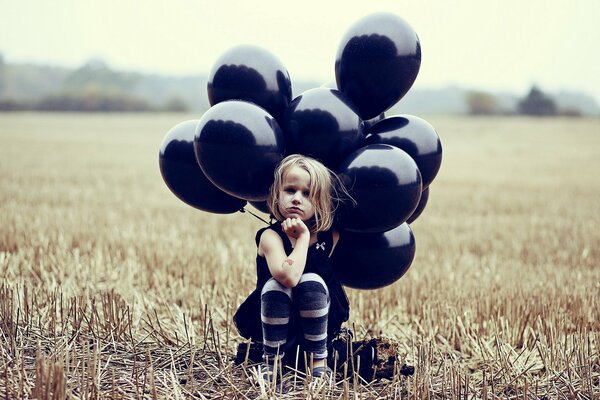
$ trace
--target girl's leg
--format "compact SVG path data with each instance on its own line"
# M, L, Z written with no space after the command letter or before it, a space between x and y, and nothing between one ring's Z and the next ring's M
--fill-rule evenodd
M262 290L261 295L261 316L263 335L264 355L265 361L272 365L278 355L280 359L284 354L284 347L286 342L292 306L292 289L285 287L272 278L267 281Z
M327 324L329 308L329 292L326 284L320 276L314 273L305 273L301 278L297 286L294 290L294 297L299 311L305 342L305 350L312 355L313 360L317 360L320 366L327 357Z

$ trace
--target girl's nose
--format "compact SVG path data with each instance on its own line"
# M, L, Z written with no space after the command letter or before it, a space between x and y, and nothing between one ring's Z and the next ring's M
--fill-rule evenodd
M293 197L292 200L293 202L298 203L300 202L301 198L301 194L298 192L296 192Z

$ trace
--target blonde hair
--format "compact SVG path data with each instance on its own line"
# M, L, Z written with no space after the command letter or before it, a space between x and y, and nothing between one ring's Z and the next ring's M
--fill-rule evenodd
M292 167L299 167L309 173L310 181L309 200L315 209L314 222L308 226L311 232L316 232L329 230L332 226L334 221L335 206L338 200L336 184L339 180L336 174L330 170L320 162L310 157L298 154L294 154L288 156L282 160L275 171L273 184L271 186L267 203L274 217L280 221L286 219L281 213L278 206L278 197L286 174ZM342 185L342 190L345 192Z

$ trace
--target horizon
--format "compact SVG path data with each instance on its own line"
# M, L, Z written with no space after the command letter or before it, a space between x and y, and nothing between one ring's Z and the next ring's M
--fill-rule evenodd
M561 88L554 90L548 90L541 85L533 83L522 92L511 91L510 89L501 89L495 90L484 87L472 87L468 85L459 83L448 83L437 86L422 86L413 85L407 94L398 103L404 99L413 91L427 92L428 91L437 92L456 89L465 93L472 92L477 92L486 93L498 97L507 96L517 98L524 98L530 91L534 87L551 96L559 96L563 94L582 96L590 99L595 103L597 108L600 109L600 100L588 92L582 90L571 88ZM54 68L72 71L94 62L100 62L113 72L128 74L139 74L143 76L164 78L169 79L204 78L208 78L209 71L192 74L182 74L163 72L156 72L133 69L117 69L105 60L98 58L92 58L79 65L71 66L32 61L16 62L7 62L5 57L5 63L16 66L28 66L44 68ZM313 84L317 87L328 83L309 78L305 79L300 78L292 81L292 86L294 86L294 82L299 83L303 86L309 84ZM300 94L295 92L294 97ZM0 51L0 56L4 55Z
M423 52L421 68L413 89L458 87L497 93L526 94L534 84L546 92L577 92L588 95L598 102L600 98L600 83L595 67L600 64L600 54L595 47L600 40L600 28L595 22L595 16L600 14L600 3L587 0L565 8L563 2L534 0L526 4L513 0L497 3L480 4L474 0L465 0L453 5L429 0L417 5L388 0L372 4L320 3L314 0L286 11L275 1L250 2L226 1L216 4L204 1L174 0L167 5L153 5L141 8L133 1L98 3L88 1L59 0L53 3L8 1L0 18L0 52L8 64L33 63L74 69L93 59L103 60L111 69L177 77L208 75L213 64L222 53L239 44L253 44L267 49L284 63L293 81L312 81L324 83L335 79L333 67L337 47L344 32L360 18L377 11L391 12L405 19L419 35Z
M24 65L71 70L75 70L84 66L90 63L97 62L103 63L109 69L119 73L127 73L176 79L181 78L201 78L208 77L210 71L200 71L196 73L187 74L183 73L156 72L137 69L117 68L105 60L99 58L93 57L79 65L64 65L32 61L15 62L7 61L5 56L5 63L12 65ZM533 83L522 92L511 91L510 89L502 89L494 90L484 87L472 87L466 84L449 82L438 86L422 86L413 85L412 90L427 91L431 90L433 91L451 89L459 89L465 91L479 91L495 95L504 95L525 96L530 90L534 86L546 93L554 94L567 93L573 93L588 96L595 101L600 108L600 101L594 96L587 91L571 88L561 88L554 90L547 89L542 85ZM299 78L294 81L299 82L320 85L328 83L309 78ZM0 56L4 55L0 51Z

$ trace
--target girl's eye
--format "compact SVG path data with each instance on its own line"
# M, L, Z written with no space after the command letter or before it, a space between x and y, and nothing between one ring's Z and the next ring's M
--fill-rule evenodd
M309 196L309 192L308 191L304 191L303 194L306 198L307 197Z
M296 191L292 190L294 189L289 188L285 189L285 192L291 194L292 194Z

